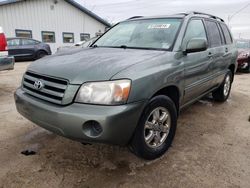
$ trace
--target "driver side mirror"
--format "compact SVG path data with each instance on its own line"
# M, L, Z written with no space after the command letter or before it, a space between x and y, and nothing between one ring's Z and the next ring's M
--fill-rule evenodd
M192 39L188 41L187 45L185 51L184 49L185 54L190 53L199 52L207 50L208 46L207 40L203 38L192 38Z

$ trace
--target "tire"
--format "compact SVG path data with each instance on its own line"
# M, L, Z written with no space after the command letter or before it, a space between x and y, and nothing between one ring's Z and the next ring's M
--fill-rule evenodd
M36 59L38 59L42 58L47 55L49 55L44 51L38 51L36 55Z
M215 101L221 102L225 102L228 98L230 94L232 83L233 78L232 73L229 69L227 73L225 76L224 80L222 84L219 88L212 92L212 95Z
M151 99L148 104L145 108L141 116L136 129L133 137L130 144L130 150L137 156L147 160L152 160L157 158L163 155L168 149L170 147L175 135L177 122L177 112L176 107L173 101L168 97L163 95L159 95ZM160 123L153 123L157 117L157 112L159 109L159 117L163 120L158 119ZM169 117L164 116L164 112ZM149 122L147 126L146 122Z

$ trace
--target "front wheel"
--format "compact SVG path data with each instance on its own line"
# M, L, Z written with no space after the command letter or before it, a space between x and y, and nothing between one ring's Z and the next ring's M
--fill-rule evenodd
M232 82L233 78L232 80L232 72L230 71L229 70L225 76L224 80L222 84L219 88L212 92L212 97L213 95L214 100L221 102L225 102L228 98L230 94Z
M134 135L132 140L130 144L130 150L138 156L145 159L150 160L156 159L165 153L171 145L175 134L177 121L177 113L176 108L174 102L170 98L166 96L160 95L152 98L142 114Z

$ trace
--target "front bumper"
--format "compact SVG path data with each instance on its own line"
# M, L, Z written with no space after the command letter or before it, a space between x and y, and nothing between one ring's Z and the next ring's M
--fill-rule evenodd
M14 57L4 56L5 57L0 56L0 71L5 70L13 70L14 68L14 64L15 60L14 62Z
M17 111L31 121L42 127L59 135L82 142L90 142L88 143L96 142L120 145L126 145L132 136L144 107L145 102L130 103L125 105L113 106L91 105L74 103L68 106L61 106L52 104L33 97L27 94L20 88L14 93ZM85 125L90 121L98 122L101 127L102 131L99 135L93 135L89 134L90 130Z

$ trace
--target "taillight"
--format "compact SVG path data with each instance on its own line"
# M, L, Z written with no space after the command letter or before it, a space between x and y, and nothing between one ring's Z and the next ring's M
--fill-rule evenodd
M7 44L6 39L4 33L0 33L0 51L6 51L7 49Z

